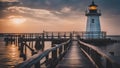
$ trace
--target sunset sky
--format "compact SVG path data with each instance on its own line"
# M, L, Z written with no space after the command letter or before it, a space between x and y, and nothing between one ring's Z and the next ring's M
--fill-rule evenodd
M15 32L13 33L22 32L42 32L43 30L48 31L85 31L86 29L86 22L87 18L85 15L85 11L88 6L89 5L90 5L92 0L0 0L0 33L8 33ZM95 2L98 6L102 13L102 15L100 18L102 31L106 31L108 35L120 35L120 0L95 0Z

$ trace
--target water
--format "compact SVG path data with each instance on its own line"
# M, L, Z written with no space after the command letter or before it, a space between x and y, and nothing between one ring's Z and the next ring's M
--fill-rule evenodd
M0 38L0 68L14 68L14 66L22 62L23 62L23 58L20 58L19 55L20 53L17 46L13 44L10 44L6 46L4 40L3 42L3 38ZM115 44L110 44L102 46L99 46L99 47L102 51L106 53L113 52L114 52L115 56L120 56L120 43L113 43ZM46 42L45 45L45 50L51 47L51 42ZM28 49L27 55L28 53L27 57L31 57L31 53ZM112 39L115 39L120 40L120 37L112 37Z
M17 46L13 44L11 45L5 46L5 44L1 39L0 41L0 68L14 68L15 64L16 66L17 64L22 62L22 58L19 58L19 52Z
M116 42L118 43L113 43L105 45L99 46L98 47L105 53L107 53L114 52L114 56L120 56L120 42ZM107 38L111 38L115 40L120 40L120 36L115 36L117 37L109 37Z
M104 53L107 53L114 52L114 56L120 56L120 43L113 43L115 44L111 44L103 46L99 46Z
M0 68L14 68L15 66L16 65L22 62L23 62L23 58L20 58L20 51L18 50L18 46L14 45L16 44L11 44L11 43L7 45L6 44L3 40L5 38L1 38L0 36ZM51 42L46 42L45 45L45 50L51 48ZM31 52L28 48L27 50L27 58L28 60L31 56Z

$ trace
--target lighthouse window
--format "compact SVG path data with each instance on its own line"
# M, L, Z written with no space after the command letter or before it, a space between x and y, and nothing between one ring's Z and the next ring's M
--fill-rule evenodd
M94 19L92 19L92 23L94 23Z

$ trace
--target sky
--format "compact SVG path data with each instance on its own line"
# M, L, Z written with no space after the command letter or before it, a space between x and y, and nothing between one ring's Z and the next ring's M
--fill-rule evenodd
M50 31L84 31L86 30L86 26L87 18L85 15L85 12L89 5L91 4L92 0L0 0L0 33L22 33L26 32L26 33L30 32L35 32ZM100 16L100 22L102 31L106 31L108 35L120 35L120 30L119 32L120 26L119 28L120 22L120 4L120 0L95 0L95 3L99 6L97 7L101 10L102 16Z

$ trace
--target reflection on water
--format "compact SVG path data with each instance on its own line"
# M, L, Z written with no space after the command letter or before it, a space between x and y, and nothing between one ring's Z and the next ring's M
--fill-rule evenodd
M4 42L0 42L0 68L14 68L15 65L21 62L22 62L22 58L19 58L19 52L17 46L13 44L7 46L3 45L6 44ZM18 63L18 61L19 61L19 62Z
M17 46L14 44L8 44L6 47L6 43L2 40L1 39L0 37L0 68L14 68L15 66L16 65L22 62L23 62L23 58L20 58L20 51L18 50L18 46ZM51 48L51 42L45 42L45 50ZM28 60L31 56L31 52L28 48L26 52L27 52L26 55L27 53L27 58ZM34 43L35 43L35 42L34 41Z

